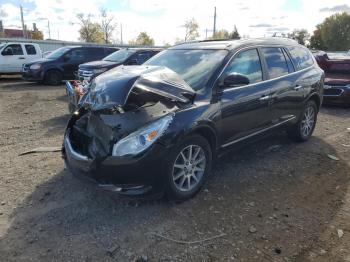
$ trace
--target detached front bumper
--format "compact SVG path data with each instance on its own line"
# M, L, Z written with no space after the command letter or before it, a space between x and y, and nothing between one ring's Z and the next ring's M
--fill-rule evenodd
M125 157L117 157L109 156L103 159L91 159L86 156L82 155L75 150L69 140L69 135L66 135L64 141L64 146L62 151L64 160L66 165L73 175L81 179L90 181L104 190L126 195L152 195L162 193L164 185L164 176L162 175L163 167L160 163L161 157L167 153L165 147L160 145L156 145L143 155L137 158Z

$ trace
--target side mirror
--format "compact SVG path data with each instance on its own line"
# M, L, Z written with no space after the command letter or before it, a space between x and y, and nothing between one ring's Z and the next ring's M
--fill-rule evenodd
M2 55L7 56L13 55L13 51L12 48L9 48L5 49L2 53Z
M137 59L130 59L127 63L127 65L138 65L138 63Z
M229 75L223 80L223 87L235 87L239 86L248 85L250 82L248 78L244 75L237 73L233 73Z

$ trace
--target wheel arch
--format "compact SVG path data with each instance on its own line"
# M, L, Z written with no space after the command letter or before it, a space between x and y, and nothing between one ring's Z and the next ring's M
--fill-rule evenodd
M320 96L316 93L312 93L314 94L311 94L307 100L308 101L312 100L313 101L316 103L317 108L318 112L321 106L321 100Z
M216 155L217 151L218 142L217 139L217 135L214 129L211 127L207 125L201 125L190 131L188 135L197 134L203 136L209 143L211 147L213 157Z

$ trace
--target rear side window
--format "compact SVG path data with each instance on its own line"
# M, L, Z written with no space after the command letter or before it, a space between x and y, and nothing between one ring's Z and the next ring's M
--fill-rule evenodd
M36 50L34 46L32 45L27 45L26 43L25 48L28 55L34 55L36 54Z
M86 51L81 49L75 49L71 51L70 56L70 61L74 62L78 62L86 60Z
M262 73L262 71L260 59L258 53L256 49L250 49L252 50L243 51L236 56L224 71L224 77L227 77L226 76L234 73L238 73L246 76L249 80L250 84L261 82L263 78Z
M289 51L292 57L293 62L296 67L297 70L300 70L308 67L312 65L313 65L314 62L311 54L306 48L300 47L288 47Z
M12 49L13 56L14 55L23 55L23 51L21 45L19 44L11 44L7 46L4 50L5 53L9 48L9 50Z
M99 60L105 57L106 56L105 53L105 48L90 48L88 49L87 50L87 51L89 55L89 59L92 60Z
M271 47L267 47L269 48L261 48L262 53L265 59L269 76L270 78L274 78L279 77L285 75L289 73L287 62L281 48Z

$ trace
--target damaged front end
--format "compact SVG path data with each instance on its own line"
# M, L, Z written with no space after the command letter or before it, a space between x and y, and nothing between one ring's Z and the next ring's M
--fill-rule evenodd
M175 72L163 67L130 66L117 68L99 76L94 80L88 93L81 98L79 108L72 116L67 127L64 141L63 154L67 164L74 173L79 173L97 182L106 189L120 192L138 189L143 194L146 189L150 189L152 182L145 174L139 174L144 171L151 173L162 154L162 143L155 143L162 137L173 120L175 112L180 108L190 104L193 100L195 93ZM148 153L152 150L152 154Z

